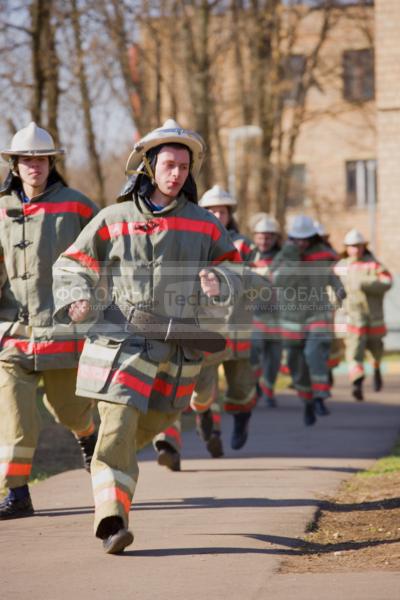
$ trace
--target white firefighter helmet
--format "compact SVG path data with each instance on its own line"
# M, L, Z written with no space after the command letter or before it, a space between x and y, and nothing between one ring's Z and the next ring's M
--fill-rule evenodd
M362 244L366 244L367 242L363 235L357 230L358 229L352 228L346 235L344 239L344 245L349 246Z
M291 221L288 232L288 237L296 239L306 239L318 234L317 229L313 221L309 216L303 215L296 215Z
M199 206L205 208L209 208L217 206L227 206L233 208L237 206L237 201L226 191L219 185L215 185L205 192L199 201Z
M254 231L254 228L256 224L262 217L267 216L268 216L268 213L264 212L258 212L251 214L249 218L248 219L248 226L251 231Z
M155 129L146 135L137 142L128 158L125 171L127 176L136 173L146 154L149 150L161 144L176 143L185 145L192 151L192 162L191 171L194 178L196 178L200 170L205 154L205 143L201 136L195 132L181 127L174 119L169 119L160 127Z
M279 225L276 219L270 215L265 214L254 224L253 231L255 233L273 233L278 234L280 229L279 230Z
M55 148L54 142L52 136L44 129L37 126L35 122L30 122L28 126L19 130L12 138L11 148L1 151L1 156L6 162L13 156L54 156L60 154L64 154L64 150L60 148Z

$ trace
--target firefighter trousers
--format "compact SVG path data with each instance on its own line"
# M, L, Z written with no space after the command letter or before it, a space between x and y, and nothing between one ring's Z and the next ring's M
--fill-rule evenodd
M329 370L328 362L331 344L331 338L327 338L317 335L309 334L301 344L292 345L287 348L287 357L289 369L296 389L300 398L306 401L311 401L315 398L326 398L330 396Z
M349 373L350 381L352 382L364 376L364 363L366 352L369 351L374 360L374 368L378 368L383 357L384 349L383 338L380 336L373 336L348 333L346 340L346 357L349 367Z
M14 488L27 484L32 468L32 462L40 431L40 419L37 407L37 392L40 379L43 378L45 396L43 401L46 407L56 420L70 429L78 437L89 435L94 431L92 413L93 401L75 395L77 369L57 369L38 372L25 370L20 364L0 361L0 488Z
M249 358L243 358L241 359L227 360L222 363L227 384L224 400L224 410L229 413L233 414L251 411L255 404L256 400L256 396L255 379ZM191 408L196 412L204 412L210 408L218 395L218 365L208 365L202 367L201 372L191 399Z
M155 435L162 431L179 417L180 411L166 413L150 409L145 415L133 406L103 401L98 401L98 407L100 418L100 424L97 443L91 465L91 474L95 508L94 531L97 535L99 525L103 519L114 516L121 517L126 528L128 524L130 507L138 479L139 469L136 455L136 451L151 442Z
M262 393L268 398L274 398L274 389L281 365L282 351L282 345L281 341L273 340L265 338L261 338L257 335L252 337L251 356L251 363L255 373L258 377L258 383Z

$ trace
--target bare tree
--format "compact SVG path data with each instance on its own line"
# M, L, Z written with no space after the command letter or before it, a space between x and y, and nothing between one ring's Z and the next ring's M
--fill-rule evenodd
M76 59L77 63L77 73L82 102L82 109L84 118L85 134L89 155L89 159L95 178L97 186L97 191L96 198L100 206L105 206L104 178L99 155L96 146L96 142L94 129L91 112L91 101L89 93L89 88L86 74L84 58L84 52L82 44L82 40L80 18L76 0L70 0L70 16L74 35Z

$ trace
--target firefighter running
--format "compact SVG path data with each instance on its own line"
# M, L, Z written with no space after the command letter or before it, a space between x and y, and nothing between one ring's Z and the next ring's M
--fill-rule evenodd
M1 151L2 158L8 161L11 168L0 192L0 256L1 260L0 339L0 488L8 487L8 495L0 505L0 520L28 516L34 513L28 486L33 457L38 440L39 430L36 397L39 381L43 378L46 406L55 419L71 429L82 448L86 467L88 470L95 443L94 425L92 418L92 401L75 396L76 369L83 342L74 331L61 333L53 324L52 266L59 254L71 244L97 211L95 204L78 191L68 188L55 167L55 158L64 152L56 148L49 133L32 122L28 126L18 131L12 139L11 148Z

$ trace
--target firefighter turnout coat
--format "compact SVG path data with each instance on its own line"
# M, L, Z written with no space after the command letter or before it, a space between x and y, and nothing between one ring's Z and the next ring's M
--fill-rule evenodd
M181 195L161 210L152 213L145 200L138 196L102 210L82 233L71 247L64 252L54 267L56 315L58 322L69 323L68 307L73 300L88 299L95 312L99 302L98 294L105 286L109 298L101 307L100 313L85 343L78 370L77 393L101 400L133 406L145 414L148 409L165 412L175 412L184 408L189 402L202 363L202 354L182 344L146 339L127 330L125 315L136 308L144 308L154 314L170 318L199 318L202 312L213 315L215 310L224 313L234 298L240 296L241 276L226 266L226 261L241 263L240 258L225 229L213 215ZM198 273L204 267L212 268L220 278L222 290L219 299L209 299L202 295Z

